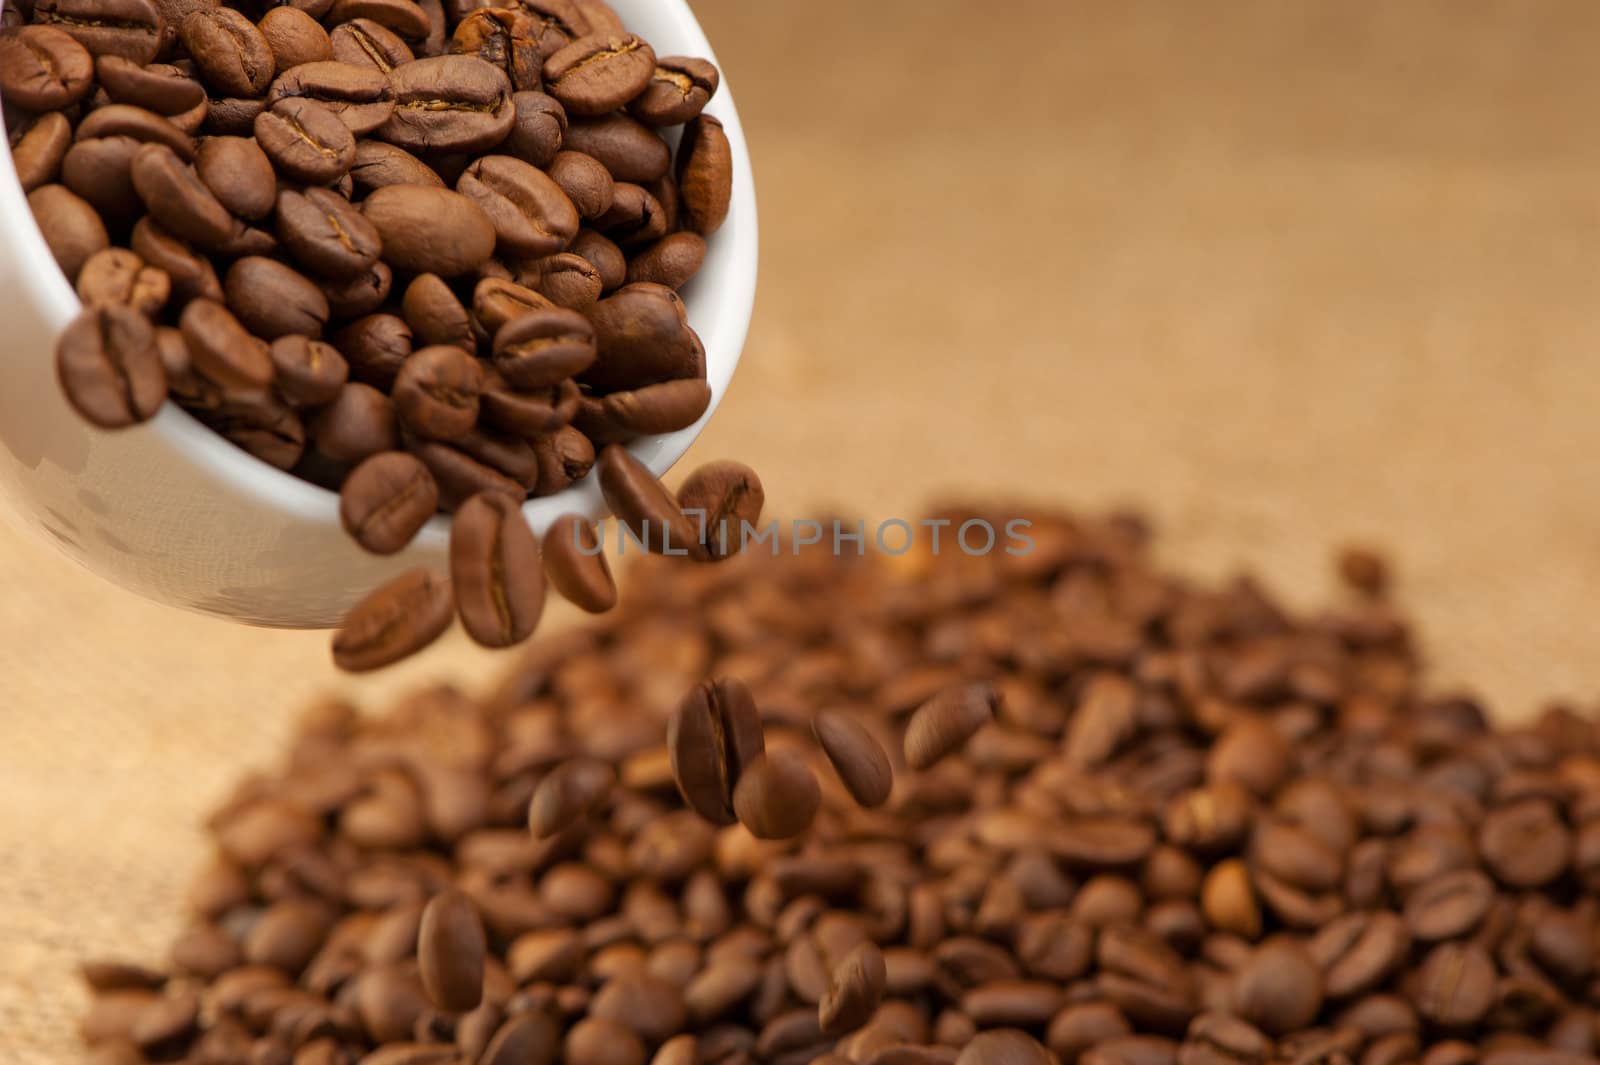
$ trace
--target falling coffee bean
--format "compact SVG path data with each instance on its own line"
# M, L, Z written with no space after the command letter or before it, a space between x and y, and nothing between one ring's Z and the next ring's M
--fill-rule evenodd
M593 524L577 514L566 514L552 522L544 537L542 548L545 571L551 585L568 601L589 613L605 613L616 604L616 587Z
M364 672L381 668L421 650L440 636L449 627L454 615L449 581L425 569L414 569L381 586L359 603L346 617L332 644L334 661L341 669L351 672Z
M538 542L523 516L519 504L520 496L489 492L476 495L460 507L454 517L450 549L452 581L463 626L474 641L491 648L509 647L526 639L536 627L544 608L545 582Z
M719 826L735 823L733 793L745 768L764 754L765 746L759 714L748 689L738 680L726 678L697 685L674 711L667 724L667 743L674 780L685 802L703 818Z
M863 807L872 808L880 806L889 799L893 783L892 769L887 753L867 729L854 717L839 711L823 711L812 720L814 734L844 786L854 800Z
M740 823L759 839L777 840L795 838L808 829L820 804L820 790L814 775L798 756L788 750L774 750L758 756L740 767L733 793L733 807Z
M986 684L973 684L946 689L916 710L906 728L904 746L906 762L914 770L926 769L962 747L981 728L993 720L998 701L995 691Z
M469 898L458 890L446 890L432 898L422 912L418 933L417 954L421 979L429 998L438 1009L458 1014L473 1009L482 1001L487 943L482 923Z

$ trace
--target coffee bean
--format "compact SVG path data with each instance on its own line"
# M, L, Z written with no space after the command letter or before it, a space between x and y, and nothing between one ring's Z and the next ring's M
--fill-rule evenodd
M541 497L551 495L586 477L595 464L596 456L592 443L580 432L569 426L562 426L534 440L535 456L539 466L539 475L534 494ZM557 421L563 412L555 408L552 419ZM492 392L485 406L492 413ZM576 398L574 388L569 394Z
M381 24L369 19L358 18L336 25L329 35L333 59L343 63L370 68L386 75L397 67L411 62L416 58L412 50L400 36Z
M357 142L354 161L350 172L357 191L364 193L390 185L416 185L443 188L443 183L435 171L404 150L378 141L362 140Z
M544 63L544 77L549 93L558 100L570 114L590 116L606 114L625 105L644 90L653 76L656 62L655 53L646 42L631 34L616 36L596 36L580 38L550 56Z
M357 19L368 19L383 25L407 40L420 42L427 38L431 30L431 24L427 14L420 5L409 0L335 0L328 17L337 24Z
M649 245L666 236L668 226L666 212L658 200L643 187L635 184L619 182L615 187L611 208L594 221L595 225L624 248L636 248Z
M1548 884L1563 873L1571 860L1573 845L1572 836L1550 803L1544 799L1530 798L1492 810L1485 816L1479 832L1478 844L1486 865L1501 882L1516 888L1532 888Z
M733 791L733 808L740 822L758 839L789 839L802 834L809 828L820 804L820 789L809 768L792 751L773 750L757 756L739 766Z
M208 101L203 124L204 132L211 135L250 136L256 118L269 105L268 101L253 96L249 97L215 97Z
M599 360L583 375L584 382L600 392L629 390L669 380L704 376L704 350L688 324L684 306L675 291L656 284L629 285L595 304L587 313L594 328Z
M271 161L256 142L246 137L206 137L198 147L195 160L196 171L201 180L229 212L241 218L259 222L272 213L277 199L277 180Z
M827 989L818 1006L818 1022L823 1033L837 1036L853 1031L866 1022L877 1008L884 992L887 975L883 953L873 943L861 943L833 969Z
M156 347L154 330L147 319L136 310L123 305L101 304L86 307L66 328L57 346L57 375L70 405L91 424L107 429L123 428L153 418L164 400L166 389L165 373Z
M134 225L130 241L131 248L146 263L165 272L170 279L173 298L180 302L203 298L220 303L224 298L221 284L209 260L197 254L146 217Z
M496 236L493 222L473 200L447 189L418 186L390 186L377 189L362 203L361 212L380 237L384 260L395 268L450 277L476 270L493 253Z
M291 179L309 184L330 184L349 171L355 162L355 139L343 122L329 109L309 99L290 97L279 101L255 118L254 129L256 141L280 173Z
M450 55L415 60L397 67L388 76L395 103L393 114L375 133L379 138L404 149L443 152L477 152L494 147L508 136L517 113L511 99L512 87L504 72L479 58L465 55Z
M675 289L681 288L697 274L704 262L706 247L704 239L697 234L686 232L666 236L636 255L628 265L627 280L630 284L644 282L659 284Z
M483 379L479 364L464 349L448 346L433 346L417 350L404 361L397 374L392 391L397 412L408 429L429 439L450 440L465 434L476 424Z
M451 567L460 617L469 635L484 647L507 647L525 640L536 627L544 606L545 584L538 543L520 512L521 494L481 493L464 503L456 513L451 535Z
M345 530L366 550L383 555L396 553L408 544L438 509L438 488L427 468L415 457L406 453L390 451L374 455L360 462L345 481L340 493L340 517Z
M167 116L176 116L204 105L207 98L203 86L186 69L170 64L156 64L142 65L118 55L103 54L94 58L95 80L114 102L133 105Z
M1463 869L1443 873L1431 878L1416 888L1406 900L1404 915L1407 928L1416 939L1427 942L1453 938L1467 933L1481 922L1494 902L1494 887L1492 881L1478 869Z
M1448 942L1434 947L1423 960L1417 978L1414 1000L1421 1015L1441 1028L1455 1029L1468 1027L1480 1021L1491 1007L1494 997L1495 967L1486 950L1479 944Z
M370 315L383 305L389 296L393 279L393 271L384 263L378 260L365 270L346 278L335 280L319 278L320 288L328 300L334 318L349 320Z
M24 192L28 193L58 178L62 160L72 142L72 128L67 119L58 112L39 116L12 146L13 162Z
M450 345L470 351L477 347L469 313L446 283L436 275L424 273L417 276L407 288L402 300L403 314L416 340L425 345Z
M984 725L993 720L998 698L993 689L987 685L978 684L946 689L927 702L914 713L905 731L904 752L908 766L915 770L926 769L959 749Z
M685 802L706 820L721 825L734 824L733 792L744 767L763 754L765 746L758 712L747 688L735 679L724 679L700 684L678 705L667 723L667 742L674 779Z
M535 310L515 317L497 331L494 338L494 360L496 368L509 384L518 389L534 390L552 387L583 372L594 362L596 355L594 331L588 320L576 312L558 308Z
M1001 1028L978 1033L960 1052L955 1065L1049 1065L1051 1059L1044 1047L1022 1031L1010 1028Z
M554 1022L544 1015L536 1013L526 1013L510 1017L500 1027L478 1060L481 1065L521 1065L526 1062L554 1062L560 1037L559 1031Z
M273 379L273 366L266 345L248 333L238 320L224 306L209 300L198 299L190 302L180 316L179 326L189 347L195 368L202 376L226 390L245 392L258 391L267 387Z
M105 219L120 223L139 214L144 208L132 180L132 159L143 143L127 135L79 140L70 146L62 157L60 179L65 186L82 199Z
M0 32L0 93L8 103L36 112L58 111L67 108L87 95L94 87L94 61L87 49L69 34L49 25L30 25L15 31Z
M220 7L204 7L190 13L178 28L178 36L199 70L200 76L214 93L224 96L253 97L262 95L272 83L276 69L275 58L271 47L261 32L245 15L231 8Z
M36 0L33 6L33 22L64 31L95 56L114 55L144 66L154 60L162 43L164 24L160 12L151 0Z
M371 133L386 123L394 113L396 98L384 71L351 63L333 60L302 64L279 74L269 88L263 102L268 109L284 98L303 97L316 101L335 113L357 138Z
M579 225L577 211L557 183L540 170L512 156L490 155L481 158L468 167L456 184L456 190L476 203L490 219L496 232L498 249L508 256L541 256L561 252L576 234Z
M1294 939L1279 937L1268 941L1256 950L1235 976L1235 1005L1241 1017L1267 1032L1280 1035L1307 1026L1319 1012L1324 997L1321 977L1309 953Z
M337 279L357 277L369 270L385 247L379 231L362 210L334 191L321 188L308 188L302 191L285 189L278 194L276 213L276 233L289 253L307 270L318 275Z
M283 6L270 9L257 24L273 55L275 69L281 71L306 63L330 61L334 56L329 33L311 16L293 6Z
M449 580L423 569L416 569L407 572L381 586L351 610L333 641L333 658L339 668L351 672L363 672L381 668L421 650L440 636L449 626L454 614Z
M154 317L166 303L170 292L170 280L164 271L148 266L133 252L118 248L108 248L96 253L86 261L77 278L76 291L84 304L109 303L126 306L148 317Z
M657 66L647 86L627 107L634 117L653 126L670 126L684 124L699 115L719 87L720 74L714 65L702 59L687 57L665 57L657 60Z
M175 236L206 247L216 247L226 243L234 233L236 224L233 217L201 181L192 168L169 147L158 143L146 143L133 154L130 172L134 187L153 220Z
M85 262L97 252L109 246L110 242L104 223L89 204L64 186L45 184L28 193L28 205L50 251L70 283L74 282Z
M893 784L892 770L887 754L868 730L852 717L840 712L828 711L817 715L813 722L814 733L834 769L854 800L863 807L876 808L888 800Z
M269 354L274 366L274 386L286 401L297 407L317 407L333 401L347 381L348 365L342 355L329 344L298 335L288 335L275 340L269 347Z
M611 291L620 287L626 282L627 261L620 248L607 237L591 229L580 229L571 246L571 251L593 265L602 282L602 291Z
M644 184L656 181L668 173L672 164L671 150L658 132L630 117L620 113L596 117L582 118L574 116L569 123L563 142L566 149L594 158L607 169L615 181Z
M534 792L529 809L529 826L536 838L545 839L586 818L602 804L609 795L616 781L616 775L611 766L594 759L578 758L562 763L543 778Z
M387 395L363 383L351 382L342 387L333 401L321 410L311 424L311 434L318 454L337 463L352 466L371 456L396 449L398 442L397 422L393 404Z
M462 1012L476 1008L482 998L484 985L484 965L487 946L483 926L470 900L458 890L447 890L433 897L423 911L418 933L417 950L421 979L429 998L438 1009L453 1012Z
M458 448L445 443L419 440L408 443L408 449L426 464L439 486L441 504L445 510L454 512L473 496L482 493L492 493L519 500L524 493L520 484L489 466L473 458Z
M575 208L578 215L585 220L598 219L611 209L615 195L615 181L603 165L593 157L574 151L559 151L548 165L548 175L563 191Z
M601 451L598 463L600 484L605 500L619 520L648 552L703 558L696 527L680 510L674 498L646 467L620 446L613 444Z
M587 310L600 298L603 287L598 271L585 259L570 253L560 253L523 263L516 276L521 283L544 296L557 306L579 311Z
M270 340L292 334L314 339L319 336L331 313L325 296L308 278L277 260L253 256L239 259L230 268L224 280L224 291L228 307L236 314L243 325L258 336Z
M519 91L512 94L515 117L511 131L501 145L500 150L542 169L548 168L561 148L568 123L566 112L557 100L541 92Z
M702 541L711 558L725 558L738 552L743 543L745 526L754 527L759 520L765 501L764 489L755 471L740 463L720 460L695 469L678 490L678 501L682 509L691 515L704 533Z
M295 411L270 392L254 391L231 393L223 389L221 402L215 410L204 412L206 423L237 446L278 469L289 470L297 464L303 455L306 437L304 426ZM265 345L257 349L264 355Z
M728 215L731 199L733 161L731 146L720 122L711 116L702 115L689 124L684 130L684 147L679 154L677 177L682 197L683 221L687 229L708 237L719 229Z
M1325 993L1331 998L1345 998L1373 989L1387 978L1408 956L1412 940L1405 924L1396 914L1381 911L1373 914L1351 914L1322 928L1311 941L1309 949L1323 972Z
M616 588L593 525L579 515L567 514L555 520L546 532L543 542L543 556L546 575L551 583L562 596L580 608L591 613L604 613L612 608L616 601Z
M451 36L450 52L479 58L503 71L516 91L536 91L541 88L543 59L538 48L538 23L532 15L520 9L489 9L472 11L457 24Z

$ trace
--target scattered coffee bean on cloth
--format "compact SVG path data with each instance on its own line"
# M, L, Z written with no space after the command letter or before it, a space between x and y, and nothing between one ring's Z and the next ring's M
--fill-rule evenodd
M1358 584L1333 609L1299 615L1249 578L1209 585L1155 569L1140 520L947 508L933 518L1032 521L1027 555L744 556L714 568L643 559L610 616L537 642L496 689L477 697L446 686L417 691L374 717L335 701L308 709L281 769L249 777L208 821L215 855L188 892L189 926L160 967L120 958L83 967L94 997L82 1028L96 1065L166 1062L313 1065L739 1065L745 1063L892 1065L1579 1065L1597 1060L1600 728L1569 707L1553 706L1527 724L1497 730L1472 698L1428 692L1407 619ZM804 815L772 797L815 790L815 809Z
M735 168L726 132L706 108L721 84L717 68L700 58L659 55L601 0L535 0L489 8L470 0L338 0L238 6L134 0L45 0L7 7L0 33L0 98L17 170L45 242L85 306L58 346L58 379L71 406L95 427L120 430L154 418L167 398L256 458L340 494L343 524L360 546L379 555L401 552L435 512L471 508L481 528L488 495L522 499L554 495L587 476L603 449L691 427L710 407L704 349L677 291L696 277L729 211ZM520 565L491 587L458 576L453 585L467 633L492 648L522 642L538 619L544 581L510 516L493 544L475 536L477 560ZM704 540L676 539L698 559L719 559L732 551L722 520L761 510L761 488L739 464L716 463L689 486L691 511L713 510ZM547 546L562 568L556 587L592 611L607 607L610 578L570 545ZM404 620L409 636L383 641L388 653L334 658L377 669L441 632L434 615ZM352 623L394 612L392 587L352 610ZM667 506L679 534L689 524Z

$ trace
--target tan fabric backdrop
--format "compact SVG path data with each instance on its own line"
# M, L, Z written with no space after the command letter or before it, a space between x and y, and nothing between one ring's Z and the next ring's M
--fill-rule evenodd
M765 228L761 298L746 359L728 403L691 458L742 455L761 468L776 509L791 515L832 506L880 518L906 514L934 493L1023 494L1087 505L1134 501L1159 517L1166 558L1205 574L1250 565L1306 602L1325 591L1331 545L1357 537L1392 547L1444 681L1474 685L1513 717L1552 693L1594 701L1600 677L1600 21L1589 0L1212 0L1002 0L698 0L750 128ZM269 760L294 705L336 682L320 635L247 631L136 601L0 529L0 1059L25 1065L72 1060L79 995L70 966L85 951L156 957L176 924L178 893L198 855L198 817L242 768ZM476 684L498 661L458 642L364 688L378 692L441 673Z

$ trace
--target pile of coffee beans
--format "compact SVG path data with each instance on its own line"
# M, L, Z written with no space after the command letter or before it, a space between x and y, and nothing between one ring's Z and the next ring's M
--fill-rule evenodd
M719 71L703 59L658 56L601 0L315 0L224 6L213 0L27 0L6 4L0 35L0 95L17 170L47 244L85 306L58 342L58 375L69 403L93 425L112 430L152 419L168 396L220 434L267 463L342 493L344 525L366 550L399 552L436 511L471 511L479 565L488 528L514 521L495 497L551 496L589 474L598 449L692 426L710 405L704 351L676 291L695 276L730 207L733 158L719 120L701 112L719 87ZM351 619L362 635L335 655L342 664L371 668L395 652L372 647L371 627L401 599L415 604L417 633L439 628L442 575L408 575ZM483 590L459 607L469 635L496 648L523 638L539 614L533 593L487 617Z
M210 820L216 854L189 894L192 921L161 968L106 962L84 968L95 999L83 1026L96 1065L178 1061L209 1065L1051 1065L1583 1065L1600 1045L1600 729L1568 708L1498 731L1472 699L1426 693L1415 648L1379 560L1342 564L1351 581L1340 609L1300 617L1247 578L1207 587L1153 568L1142 521L946 509L935 518L1031 518L1032 552L859 558L814 551L705 568L642 560L619 611L543 642L485 699L435 687L370 718L339 702L310 709L282 769L249 778ZM819 796L804 832L755 833L793 817L780 797L802 773Z

